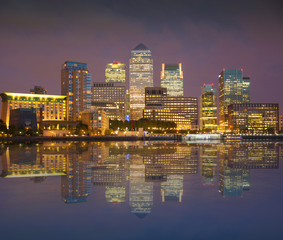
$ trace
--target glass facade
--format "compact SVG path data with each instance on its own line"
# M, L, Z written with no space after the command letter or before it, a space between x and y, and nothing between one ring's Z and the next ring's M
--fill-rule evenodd
M204 84L201 89L200 104L200 129L213 131L217 131L217 104L216 89L215 89L213 84Z
M161 87L166 88L167 88L167 92L168 96L182 96L184 95L183 86L183 78L182 63L176 64L164 64L163 62L162 66L161 77Z
M67 61L62 65L61 76L61 94L68 96L69 100L69 112L70 120L75 121L79 119L79 113L91 107L91 75L88 70L87 63L75 62Z
M107 83L110 82L121 82L126 83L126 65L123 63L118 62L120 61L114 61L113 63L109 63L106 65L105 72L105 80Z
M143 114L143 110L145 106L145 87L153 87L153 63L151 51L143 44L139 44L136 48L131 51L129 78L130 86L130 100L131 112L130 116L131 120L137 120L141 118Z
M246 77L244 81L243 70L227 70L223 69L219 76L219 127L221 132L229 131L228 124L228 107L230 104L245 103L250 103L250 79Z

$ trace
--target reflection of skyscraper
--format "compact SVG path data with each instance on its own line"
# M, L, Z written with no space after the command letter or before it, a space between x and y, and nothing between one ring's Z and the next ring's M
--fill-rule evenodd
M203 184L208 185L214 184L215 180L216 182L217 161L217 154L218 150L217 149L217 145L202 145L204 146L200 146L200 156L201 170L202 180Z
M80 160L79 156L75 154L69 154L68 156L69 158L67 166L67 176L61 177L61 191L62 197L65 203L79 203L87 201L87 197L91 191L91 169L90 165L88 161Z
M228 146L230 145L225 146L225 145L220 147L219 158L220 163L219 176L219 190L223 196L228 197L239 197L243 195L243 191L245 190L249 190L250 188L250 170L246 169L235 169L228 166L229 155L231 150L233 149L233 146Z
M147 214L151 212L151 210L153 203L153 183L151 182L145 182L145 166L143 163L142 157L137 155L132 155L131 157L130 176L129 203L131 208L131 212L133 213L140 218L144 218Z
M162 66L161 77L161 87L163 88L167 88L167 92L168 96L182 96L184 95L183 86L183 78L182 63L176 64L164 64L163 62Z
M135 48L131 52L129 77L130 87L130 94L131 116L131 120L137 120L143 117L143 110L145 106L145 87L153 87L153 64L151 52L145 45L141 43Z
M182 202L183 188L183 175L171 175L167 176L167 181L161 183L161 190L162 202L170 200Z

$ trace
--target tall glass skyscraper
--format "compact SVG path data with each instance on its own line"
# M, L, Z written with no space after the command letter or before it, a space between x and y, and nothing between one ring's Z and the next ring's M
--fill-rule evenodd
M91 104L91 75L88 70L87 63L75 62L70 61L66 61L62 66L61 75L61 94L68 96L69 102L69 120L75 121L79 119L79 113L85 110L90 108Z
M220 131L224 132L229 130L228 125L228 107L230 104L245 103L250 103L250 79L243 77L243 70L227 70L223 69L219 76L219 123Z
M113 63L109 63L106 65L105 72L105 80L107 83L110 82L121 82L126 84L126 65L123 63L118 62L120 61L113 61Z
M164 64L163 62L162 66L161 77L161 87L166 88L167 88L167 92L168 96L183 96L184 93L183 88L183 78L182 63L176 64Z
M217 130L217 104L216 89L213 84L204 84L201 89L200 104L200 129L215 131Z
M143 117L143 110L145 106L145 87L153 87L153 63L151 51L142 43L137 46L131 52L129 77L130 83L130 101L131 111L130 118L133 120L137 120Z

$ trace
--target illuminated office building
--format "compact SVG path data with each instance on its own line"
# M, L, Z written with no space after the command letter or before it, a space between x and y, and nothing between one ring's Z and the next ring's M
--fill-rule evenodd
M114 63L109 63L106 65L105 72L105 80L107 83L114 82L118 82L126 84L126 65L117 61L112 62Z
M92 106L103 109L106 113L109 119L113 120L115 119L124 121L126 118L126 86L124 83L120 82L112 82L108 83L94 83L92 89Z
M219 125L220 131L224 132L225 131L229 131L228 122L228 106L231 104L246 103L250 103L250 79L247 77L243 77L243 70L227 70L223 69L219 76Z
M66 96L41 94L36 94L14 93L10 93L6 92L1 94L2 100L2 113L1 118L6 124L8 128L10 125L10 111L14 109L24 108L26 109L30 109L32 108L36 110L37 122L52 121L59 121L59 122L68 120L68 108L67 106L68 102Z
M129 67L129 73L130 95L130 100L131 112L130 116L131 120L137 120L143 117L143 110L145 106L145 87L153 87L153 63L151 51L142 43L135 48L131 51L131 55Z
M44 88L40 86L34 86L34 88L32 89L30 89L30 94L47 94L47 90Z
M170 175L168 176L167 177L167 181L161 183L161 190L162 202L169 201L175 201L182 202L183 190L183 175Z
M279 131L281 131L282 133L283 127L283 115L280 115L279 118Z
M167 89L158 87L145 88L145 108L143 112L143 117L153 120L168 121L172 121L176 123L178 130L198 130L198 103L197 98L189 97L179 97L167 96Z
M250 101L250 77L243 77L243 86L242 84L243 90L243 103L249 103Z
M94 134L100 134L104 135L106 130L110 129L109 128L109 120L104 110L99 108L92 107L92 108L86 110L80 113L81 115L81 119L84 124L88 125L88 128L91 135Z
M250 103L246 104L233 104L229 105L228 110L228 116L229 130L234 133L245 133L256 134L273 133L277 133L279 130L279 105L272 103Z
M182 63L176 64L164 64L163 62L162 66L161 77L161 87L163 88L167 88L167 92L168 96L182 96L184 95L183 84L183 78Z
M70 61L66 61L62 66L61 75L61 94L67 96L69 100L68 106L69 112L69 119L73 121L79 120L79 113L91 107L91 75L88 70L87 63L75 62Z
M204 84L201 89L200 104L200 129L215 131L217 131L217 104L216 89L215 89L213 84Z

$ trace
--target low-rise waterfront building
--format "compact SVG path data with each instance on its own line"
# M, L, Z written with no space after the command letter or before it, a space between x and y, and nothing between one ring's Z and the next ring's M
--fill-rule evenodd
M145 107L143 117L153 120L168 121L172 121L176 123L178 130L198 130L198 103L197 98L191 97L181 97L167 96L167 88L155 87L149 87L145 89Z
M38 94L12 93L7 92L0 94L2 98L2 112L1 117L4 122L9 129L10 123L10 114L11 110L20 108L31 109L31 108L35 109L37 118L37 122L48 121L64 121L68 120L68 101L66 96L56 95Z
M99 108L92 107L91 109L86 110L81 113L81 119L84 124L88 125L88 128L91 135L95 134L100 134L104 135L106 130L110 129L109 128L109 120L104 110L103 110Z
M278 133L279 129L279 105L275 103L245 103L241 104L232 104L228 106L228 123L230 131L234 133L264 134L273 133Z
M92 106L102 108L106 113L108 117L108 118L113 120L115 119L124 121L126 118L126 87L125 83L117 82L112 82L108 83L94 83L93 87L92 88Z

